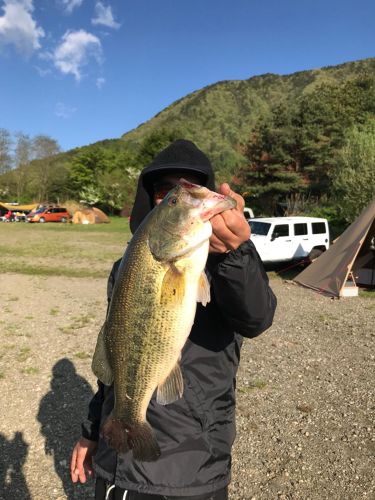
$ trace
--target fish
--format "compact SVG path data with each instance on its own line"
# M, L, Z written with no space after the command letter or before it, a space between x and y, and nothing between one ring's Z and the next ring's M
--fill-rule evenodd
M237 202L232 198L212 191L205 187L180 179L178 183L141 223L128 245L120 264L106 320L99 334L92 362L92 369L97 378L107 385L113 384L115 400L113 410L101 427L101 435L110 447L121 453L132 450L134 460L148 462L157 460L161 452L152 428L146 418L147 407L155 391L157 404L167 405L183 397L183 379L179 362L182 349L191 331L198 301L205 305L210 301L210 286L204 270L209 250L209 239L212 233L212 227L209 221L214 215L235 207Z

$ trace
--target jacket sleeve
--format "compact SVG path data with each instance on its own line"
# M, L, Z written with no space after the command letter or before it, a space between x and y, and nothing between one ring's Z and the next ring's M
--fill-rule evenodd
M98 380L97 382L98 386L98 390L90 401L88 411L88 415L85 421L81 425L81 433L84 438L93 441L98 441L102 407L105 395L105 387L103 383ZM107 299L108 303L107 310L107 314L117 273L120 261L117 261L113 266L107 284Z
M102 407L104 399L104 384L98 380L98 390L91 400L89 404L88 417L81 423L81 433L83 437L89 440L94 441L99 441L99 433L101 414Z
M232 329L245 337L251 338L257 336L271 326L276 308L277 300L269 285L269 281L260 258L253 243L249 240L240 245L236 250L221 255L210 254L207 265L211 280L211 290L220 311Z

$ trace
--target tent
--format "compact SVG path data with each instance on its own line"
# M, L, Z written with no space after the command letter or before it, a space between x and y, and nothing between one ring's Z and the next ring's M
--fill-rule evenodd
M334 243L329 249L293 279L299 284L311 288L325 294L335 297L354 295L357 293L350 291L356 289L356 283L366 286L375 286L375 281L375 198L368 206Z
M23 205L15 204L10 203L0 202L0 209L15 211L29 212L35 208L38 207L38 204L27 204Z
M75 212L72 219L72 222L78 224L90 224L105 223L109 223L110 221L107 215L99 209L95 207L90 208L86 208Z

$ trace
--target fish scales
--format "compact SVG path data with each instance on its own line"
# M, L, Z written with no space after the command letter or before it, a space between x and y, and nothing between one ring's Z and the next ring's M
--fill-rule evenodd
M147 236L146 231L138 235L131 252L127 253L116 282L118 293L114 291L113 318L109 314L108 323L109 327L107 340L111 363L114 368L115 377L117 381L115 416L135 422L145 419L148 402L158 382L167 376L177 360L185 339L183 323L187 319L183 307L180 311L173 302L170 307L154 308L155 298L160 297L163 280L167 267L154 259L147 244ZM134 403L128 404L129 400Z

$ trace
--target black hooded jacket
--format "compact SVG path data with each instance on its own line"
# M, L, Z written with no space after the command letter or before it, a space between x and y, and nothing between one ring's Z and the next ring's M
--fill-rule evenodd
M113 388L98 382L98 391L90 403L88 419L82 424L82 434L85 438L99 442L94 461L94 467L98 476L124 489L159 495L190 496L213 492L224 487L230 482L231 460L231 450L235 435L235 383L243 337L255 337L271 326L276 306L276 299L268 283L268 279L254 246L250 240L235 250L223 255L209 255L206 270L211 286L211 302L205 307L198 303L193 329L183 349L180 364L184 380L184 393L181 399L165 406L157 404L154 395L149 405L147 419L154 431L161 450L161 457L155 462L138 462L133 460L131 452L117 455L99 436L100 426L111 412L114 402ZM131 228L134 232L144 217L152 208L150 184L161 172L169 171L194 172L208 188L214 189L214 177L210 161L194 144L187 141L177 141L156 157L153 163L142 171L131 218ZM108 299L110 299L119 262L112 269L108 284Z

